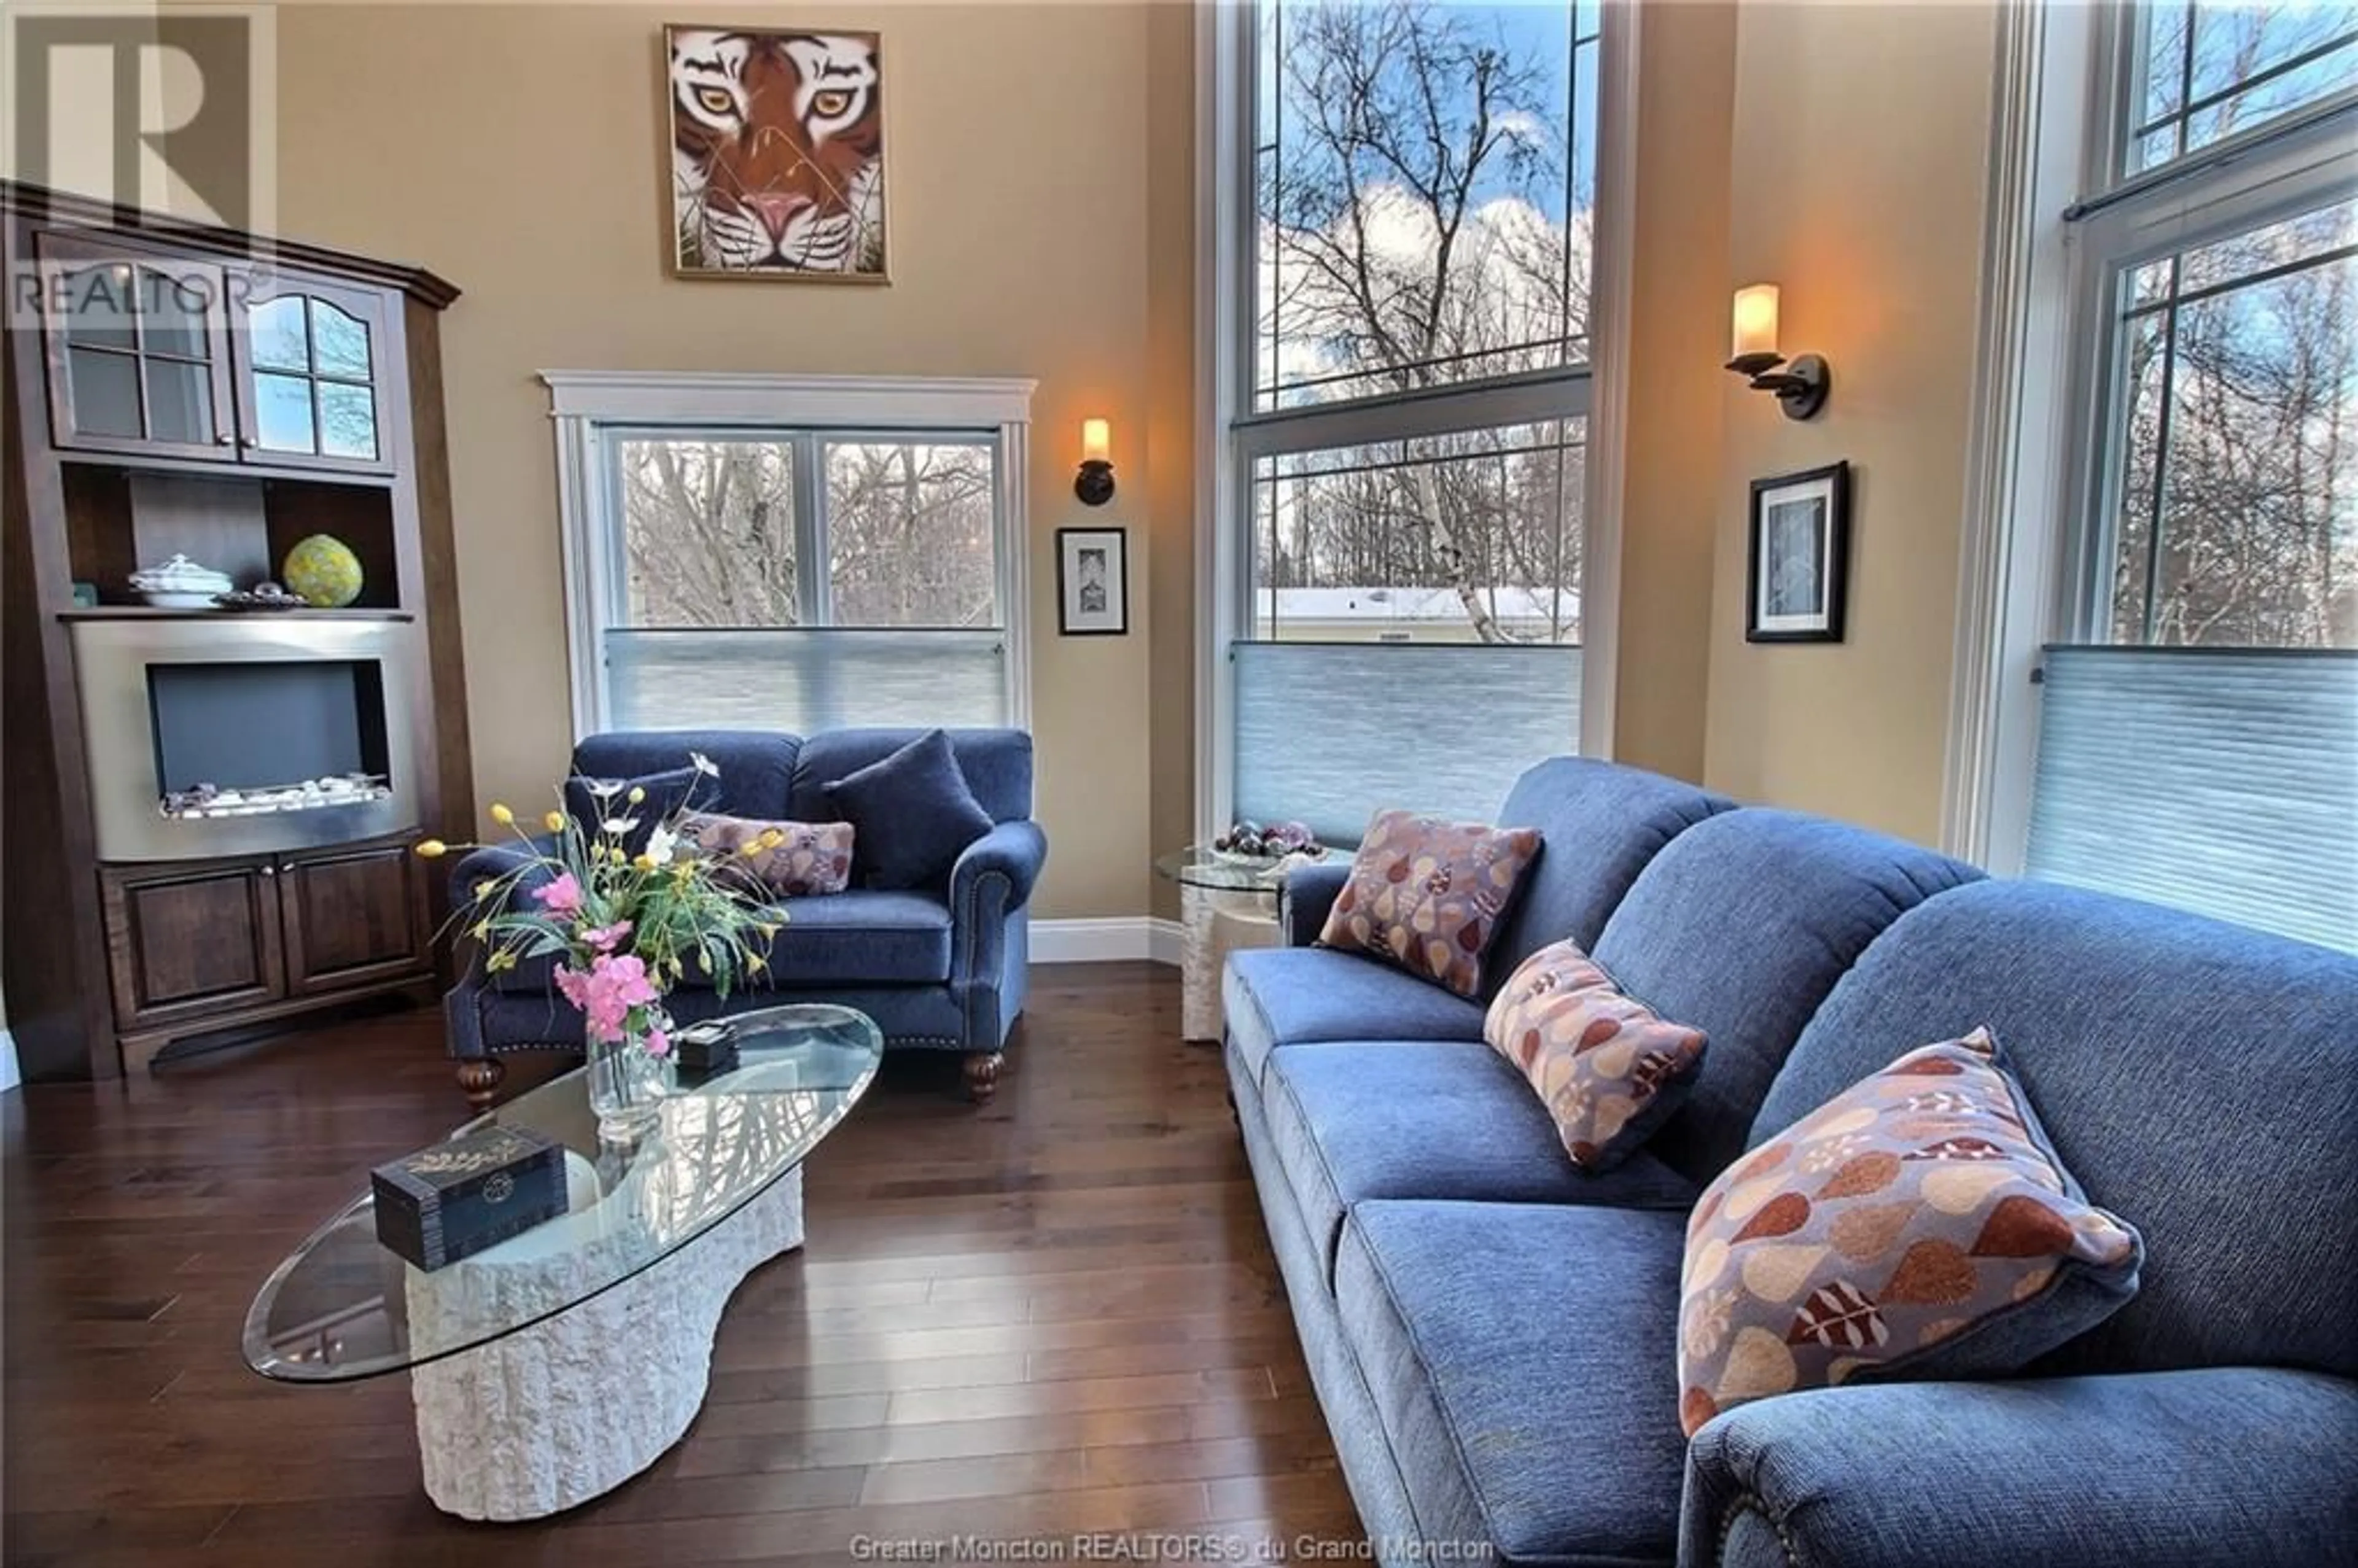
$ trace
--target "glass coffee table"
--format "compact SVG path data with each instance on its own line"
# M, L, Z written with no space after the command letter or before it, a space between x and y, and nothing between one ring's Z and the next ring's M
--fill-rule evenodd
M714 1333L726 1301L748 1272L804 1241L801 1162L869 1088L882 1054L882 1033L865 1014L832 1005L792 1005L736 1015L739 1066L663 1099L660 1130L629 1152L600 1144L582 1070L564 1075L460 1127L452 1136L489 1125L530 1129L564 1146L570 1211L497 1246L427 1273L377 1243L372 1196L362 1195L313 1233L265 1282L246 1316L243 1354L255 1372L290 1383L337 1383L406 1370L411 1376L426 1491L446 1511L479 1520L534 1519L580 1504L641 1472L680 1439L704 1400Z

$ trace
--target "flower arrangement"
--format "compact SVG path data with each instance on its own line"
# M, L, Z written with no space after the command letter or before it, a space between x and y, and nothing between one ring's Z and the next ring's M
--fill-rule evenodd
M492 974L511 969L525 959L554 956L556 986L582 1013L594 1063L600 1048L639 1044L652 1059L669 1055L673 1023L664 1006L665 991L694 968L724 998L737 981L763 972L768 944L785 917L759 881L731 857L698 853L683 828L698 789L646 832L641 849L628 849L645 824L644 788L592 781L589 785L600 819L588 827L554 809L543 820L556 839L546 848L527 834L511 807L494 803L492 818L514 833L509 870L474 883L472 907L456 917L486 950L483 962ZM783 842L775 829L747 841L736 854L749 859ZM701 753L691 753L698 787L719 777L719 768ZM429 859L481 845L451 845L429 838L416 851Z

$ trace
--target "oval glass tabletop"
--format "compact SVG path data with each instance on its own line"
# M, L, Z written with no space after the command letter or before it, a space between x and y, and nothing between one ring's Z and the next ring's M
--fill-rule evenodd
M254 1370L285 1381L336 1383L405 1369L486 1344L587 1300L679 1250L795 1168L867 1090L882 1058L882 1033L865 1014L832 1005L793 1005L735 1015L739 1067L664 1098L660 1130L630 1152L600 1146L583 1070L564 1074L455 1130L453 1136L492 1125L529 1129L564 1146L570 1211L509 1240L427 1273L378 1243L373 1196L362 1195L321 1227L266 1280L246 1316L243 1354Z
M1321 862L1328 853L1322 848L1315 855L1295 854L1281 858L1247 858L1199 845L1157 858L1154 868L1161 876L1185 885L1217 891L1259 892L1275 896L1288 872L1297 865Z

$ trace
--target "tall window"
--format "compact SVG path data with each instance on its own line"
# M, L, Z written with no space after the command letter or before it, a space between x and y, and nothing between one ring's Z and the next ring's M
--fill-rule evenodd
M1009 635L1015 534L1011 430L987 424L885 427L564 416L567 386L557 384L561 434L583 482L568 508L578 707L586 728L761 727L805 733L849 725L993 725L1020 721L1020 688ZM826 404L823 388L787 401ZM693 396L672 400L679 413L698 412ZM660 395L637 398L639 408L666 403Z
M2043 689L2027 854L2032 873L2113 889L2358 950L2358 5L2193 3L2119 11L2118 88L2094 124L2102 178L2072 212L2086 408L2081 472L2067 510L2069 600L2040 667Z
M1264 0L1249 12L1232 108L1245 127L1251 210L1230 214L1238 254L1230 434L1229 558L1238 576L1230 658L1234 807L1247 817L1301 817L1329 838L1354 841L1377 806L1409 804L1488 816L1522 766L1577 746L1593 235L1597 186L1598 5L1487 6L1411 0Z

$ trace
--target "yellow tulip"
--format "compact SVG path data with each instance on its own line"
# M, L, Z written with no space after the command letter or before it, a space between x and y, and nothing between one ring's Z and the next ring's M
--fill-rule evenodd
M646 795L644 787L634 786L628 792L627 798L628 802L633 805L638 805L644 803Z
M514 811L506 805L495 802L491 806L490 814L493 820L502 826L512 826L515 819Z
M748 841L741 847L739 853L741 857L751 859L763 852L765 846L760 838Z
M471 930L471 935L473 939L480 941L485 939L489 934L490 925L489 920L477 923Z
M772 828L765 831L762 837L765 848L774 849L783 843L785 836L780 829Z
M514 968L516 963L515 955L511 951L503 950L493 954L487 960L486 968L492 972L502 972Z
M543 820L546 827L550 832L562 832L567 824L567 819L564 814L558 811L552 810L546 813Z
M641 871L651 871L655 869L656 863L652 855L643 852L633 860L633 864Z
M489 896L493 886L492 881L487 879L478 881L473 887L473 895L478 901Z
M748 974L758 974L763 972L766 968L766 959L759 955L752 955L748 961Z
M415 853L423 858L431 859L438 858L447 853L449 847L439 838L427 838L420 841L415 848Z

